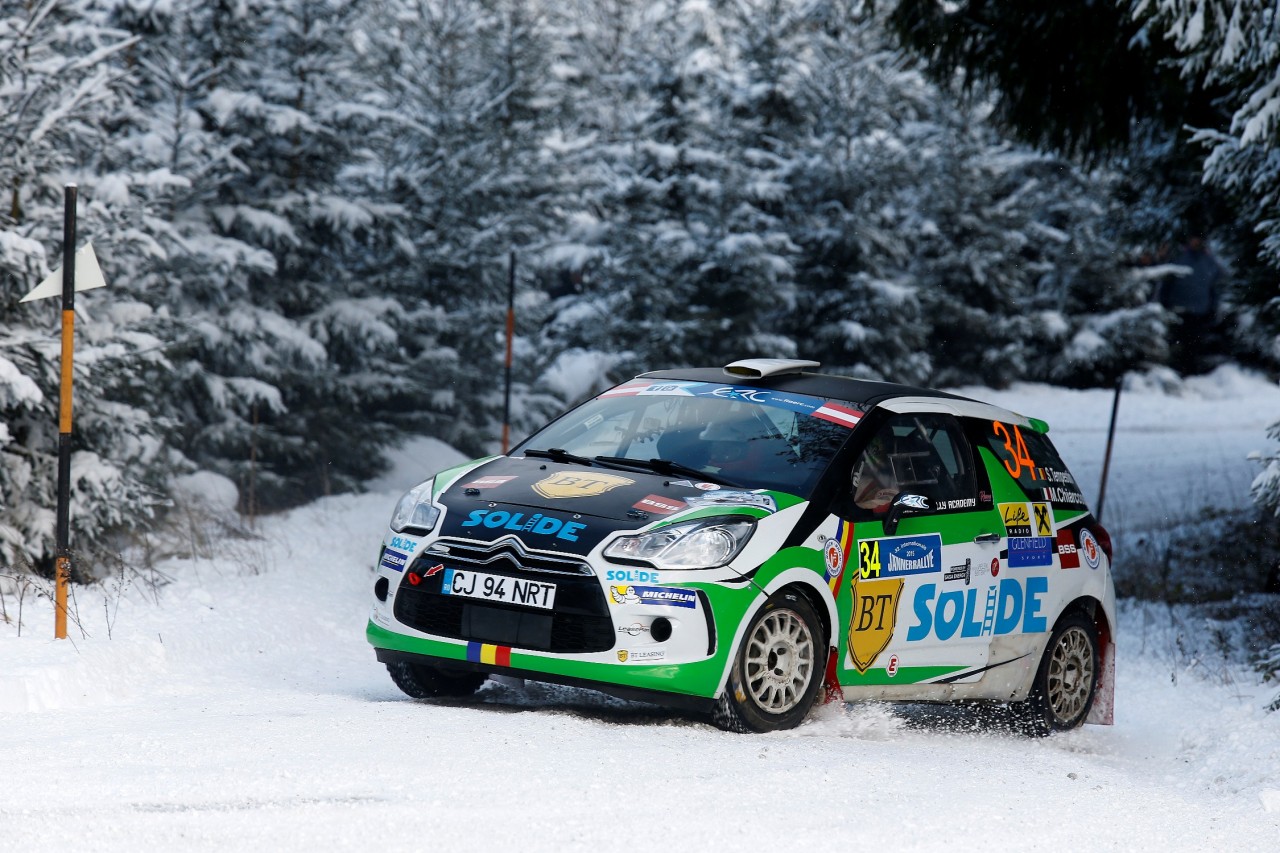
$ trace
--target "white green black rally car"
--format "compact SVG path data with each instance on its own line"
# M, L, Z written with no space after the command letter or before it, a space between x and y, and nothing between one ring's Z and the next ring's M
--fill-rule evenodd
M1111 722L1115 612L1108 534L1090 514L1077 485L1048 439L1045 422L944 392L808 372L816 363L755 358L726 368L655 371L611 389L555 420L504 456L478 460L441 472L406 495L395 510L381 551L367 636L399 687L414 697L469 694L493 674L586 686L625 697L709 712L716 724L738 731L765 731L797 726L823 691L831 698L924 701L988 700L1008 704L1032 732Z

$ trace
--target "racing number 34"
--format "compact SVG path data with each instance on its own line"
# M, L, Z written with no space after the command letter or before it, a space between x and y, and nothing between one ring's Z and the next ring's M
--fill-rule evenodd
M1028 469L1034 469L1035 465L1021 433L1019 426L1015 424L1011 435L1008 426L996 420L993 424L993 433L1004 442L1004 448L1009 456L1003 460L1004 467L1013 478L1018 479L1024 467Z

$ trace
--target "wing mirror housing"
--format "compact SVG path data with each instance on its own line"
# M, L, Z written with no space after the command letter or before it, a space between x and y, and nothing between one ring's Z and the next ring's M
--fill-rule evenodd
M901 492L891 502L890 509L883 523L885 535L894 535L901 520L906 517L927 514L933 512L935 508L927 496L911 493Z

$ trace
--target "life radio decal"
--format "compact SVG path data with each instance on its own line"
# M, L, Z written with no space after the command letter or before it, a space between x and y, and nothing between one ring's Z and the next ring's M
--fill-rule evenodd
M407 563L408 557L404 554L387 547L383 553L380 566L390 571L399 572L403 571Z
M870 580L941 571L942 538L937 534L922 535L862 540L858 541L858 574L864 580Z
M1000 503L999 510L1008 537L1028 537L1032 535L1030 510L1028 503Z
M842 519L838 525L837 535L826 540L823 547L824 561L826 569L825 578L834 595L837 591L851 551L854 539L854 523Z
M695 608L697 599L696 591L674 588L625 585L610 585L609 590L611 600L616 604L639 604L673 606L688 608Z
M1064 528L1058 531L1056 539L1057 552L1061 569L1075 569L1080 567L1080 554L1071 529Z
M544 498L552 499L594 497L601 495L621 486L631 485L635 483L633 479L612 474L558 473L547 477L532 486L533 490Z
M1095 569L1099 568L1101 560L1101 550L1094 535L1086 528L1082 528L1080 532L1080 549L1085 561L1091 569Z

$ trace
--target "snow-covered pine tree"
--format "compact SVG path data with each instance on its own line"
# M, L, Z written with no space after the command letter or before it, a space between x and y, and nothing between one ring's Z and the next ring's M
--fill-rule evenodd
M1203 163L1203 179L1233 200L1232 231L1253 231L1254 240L1227 234L1243 253L1256 249L1267 268L1254 273L1249 256L1239 257L1233 289L1240 308L1234 335L1243 350L1272 366L1280 361L1280 300L1275 291L1275 270L1280 267L1280 8L1264 0L1126 0L1134 16L1151 16L1152 24L1180 52L1174 63L1189 85L1214 91L1230 118L1226 128L1197 124L1194 139L1208 151Z
M927 348L931 326L922 309L920 289L910 275L912 243L928 224L916 213L924 194L923 160L932 150L937 93L889 50L880 25L857 0L821 4L806 54L811 65L803 84L803 110L812 117L807 135L801 140L802 160L792 179L795 189L789 228L803 251L797 276L799 294L789 325L802 355L820 360L826 370L904 382L925 382L934 366Z
M0 135L0 180L6 195L0 214L0 405L4 425L0 429L0 564L50 566L53 554L60 362L57 299L17 305L19 299L61 262L64 183L79 186L78 244L93 241L111 288L77 298L77 343L75 355L71 528L78 573L88 576L113 546L112 532L145 529L162 495L172 462L147 411L131 402L131 387L148 368L163 364L155 339L139 330L143 317L128 297L128 273L152 243L138 226L139 204L103 155L112 145L112 135L131 108L122 53L130 48L129 34L109 26L103 11L88 1L8 5L0 16L0 113L7 117Z
M591 115L583 114L585 144L571 151L591 178L583 191L586 208L572 218L564 247L566 281L544 340L582 362L612 367L621 375L658 364L716 364L749 354L791 355L795 344L775 331L790 305L795 248L782 225L780 211L786 192L788 116L781 114L791 76L766 62L783 63L781 54L744 59L744 51L766 46L773 33L791 26L783 3L731 10L672 0L633 8L610 6L604 21L599 10L582 9L584 54L611 57L604 71L587 78L587 103L596 105ZM755 21L754 12L769 13Z
M396 432L381 415L382 403L397 384L397 305L358 289L367 235L377 230L381 212L343 174L356 158L350 108L366 84L352 72L348 43L352 4L310 4L275 1L155 4L116 0L120 22L145 35L135 54L148 108L132 130L137 160L170 177L152 210L163 253L149 268L142 294L156 309L156 323L165 329L175 373L157 403L179 426L181 443L195 462L233 477L240 484L242 509L272 508L355 486L377 468L378 451ZM366 453L346 453L357 431Z
M384 0L368 5L355 42L362 72L371 82L357 117L363 130L361 160L347 175L364 184L370 197L396 212L383 233L370 243L368 276L375 290L398 303L404 392L388 406L407 427L427 429L471 453L492 450L501 432L503 337L510 252L516 252L519 271L518 330L535 327L542 300L527 284L540 274L547 233L554 233L560 212L562 165L545 143L573 98L562 92L550 67L557 53L548 22L535 4L521 0ZM515 403L516 434L542 422L560 403L533 386L542 365L536 351L517 339Z

